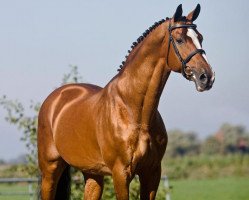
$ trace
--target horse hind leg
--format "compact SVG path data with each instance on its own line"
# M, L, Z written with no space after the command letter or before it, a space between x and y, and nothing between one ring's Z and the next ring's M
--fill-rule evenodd
M154 169L155 170L146 170L139 174L140 186L140 199L143 200L154 200L156 197L157 190L160 182L161 172L161 166L159 166Z
M69 192L67 188L69 187L70 181L70 166L65 163L64 160L60 159L59 160L51 162L52 163L47 163L47 165L44 169L42 166L41 171L42 174L41 179L41 199L44 200L57 200L66 199L66 196L70 197L69 196Z
M38 156L39 166L41 173L41 183L40 194L42 200L53 200L57 199L59 200L66 199L65 195L66 196L70 196L66 188L70 186L69 176L69 165L62 159L55 146L52 136L52 132L50 128L41 119L38 124Z
M103 189L103 176L99 175L95 175L84 173L83 172L85 182L84 195L84 200L100 200L102 195Z

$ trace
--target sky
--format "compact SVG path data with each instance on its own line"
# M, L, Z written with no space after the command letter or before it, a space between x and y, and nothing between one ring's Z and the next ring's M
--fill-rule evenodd
M135 0L128 0L120 2L113 0L94 0L90 1L80 0L69 1L65 0L42 1L24 0L7 0L0 3L0 96L5 95L10 99L17 99L27 106L33 101L42 102L54 88L60 85L63 75L70 70L69 65L77 65L84 82L92 83L103 86L117 73L117 68L123 60L132 43L149 27L156 21L168 17L172 17L177 6L182 3L185 16L194 9L197 3L201 3L201 13L195 22L204 37L203 47L206 52L211 65L216 74L216 80L211 90L203 93L197 92L193 83L184 79L181 74L171 73L161 97L159 108L164 120L167 130L178 129L185 131L195 131L201 139L217 131L222 123L241 124L249 128L249 60L248 54L249 34L249 25L247 11L249 7L249 1L245 0L229 1L224 0L214 1L180 1L158 0L153 1ZM3 120L7 113L0 107L0 159L10 159L26 152L25 144L20 141L21 132Z

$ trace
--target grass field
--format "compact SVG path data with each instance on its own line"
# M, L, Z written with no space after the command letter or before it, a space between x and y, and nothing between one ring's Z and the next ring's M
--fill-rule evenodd
M170 185L174 187L171 190L171 200L217 200L215 199L222 200L249 200L249 178L222 178L220 179L216 179L194 180L184 180L170 181ZM25 185L14 185L0 184L0 194L8 192L15 192L15 193L19 192L23 193L24 192L28 192L28 185L24 184ZM21 196L4 196L0 195L0 200L29 200L29 196L19 195Z
M223 178L221 179L198 180L181 180L173 181L169 184L174 187L171 191L171 199L174 200L216 200L214 199L221 200L249 200L249 178Z
M29 196L27 195L24 194L27 193L28 193L28 185L26 184L0 184L0 200L29 200ZM19 195L15 195L12 193L19 193ZM7 193L9 195L3 195Z

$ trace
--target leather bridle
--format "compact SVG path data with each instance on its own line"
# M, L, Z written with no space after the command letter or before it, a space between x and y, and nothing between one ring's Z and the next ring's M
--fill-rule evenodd
M186 70L187 66L186 64L190 61L193 56L199 53L202 54L206 52L202 49L197 49L192 52L188 55L186 59L183 59L176 45L172 35L172 31L175 29L180 28L189 28L194 29L198 26L194 24L189 24L175 25L171 26L170 22L169 24L168 30L169 32L168 51L167 56L167 63L168 65L168 60L170 48L170 44L172 43L175 52L179 59L182 64L182 75L187 79L189 78L187 74L186 73L185 68Z

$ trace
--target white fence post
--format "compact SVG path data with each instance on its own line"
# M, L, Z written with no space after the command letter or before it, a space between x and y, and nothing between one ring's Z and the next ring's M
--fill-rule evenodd
M162 179L164 181L164 185L166 189L166 194L165 199L167 200L171 200L170 195L170 191L169 193L170 190L169 181L167 176L163 176Z

